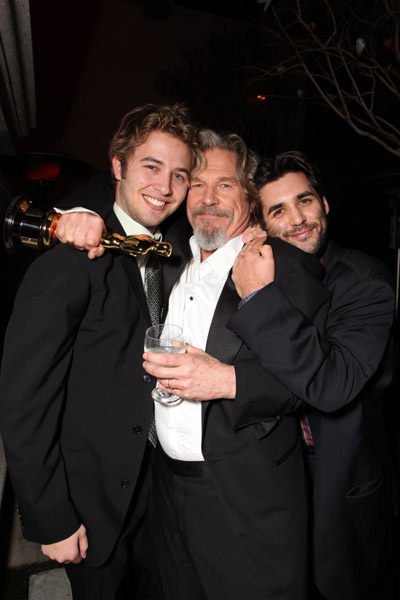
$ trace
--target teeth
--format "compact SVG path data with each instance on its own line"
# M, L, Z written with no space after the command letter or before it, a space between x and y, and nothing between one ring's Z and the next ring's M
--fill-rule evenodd
M165 205L166 203L165 201L161 201L155 198L150 196L144 195L145 200L149 202L151 204L157 207L161 207Z

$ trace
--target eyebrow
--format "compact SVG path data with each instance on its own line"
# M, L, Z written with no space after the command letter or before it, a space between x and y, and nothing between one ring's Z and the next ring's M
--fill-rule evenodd
M318 199L318 197L316 193L310 190L308 190L303 192L296 195L296 199L300 200L305 197L310 196L312 196ZM268 210L268 215L272 212L284 206L284 202L280 202L271 206Z
M149 162L149 161L161 166L165 164L162 160L157 159L151 156L145 156L147 157L143 157L140 162ZM189 177L189 170L183 167L177 167L176 170L177 171L186 173Z
M239 183L239 181L236 177L230 176L222 176L217 179L218 184L219 183L222 182L226 182ZM192 177L192 181L200 181L202 180L201 175L200 176L196 176Z

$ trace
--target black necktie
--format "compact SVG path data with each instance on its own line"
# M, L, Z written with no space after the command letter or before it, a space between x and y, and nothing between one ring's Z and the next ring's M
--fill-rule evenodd
M161 261L159 256L155 254L151 254L149 255L145 269L145 283L147 303L152 325L160 324L161 313L163 301L163 292L162 269Z
M145 269L145 280L146 296L148 308L152 325L156 325L160 322L162 309L163 299L162 267L160 257L155 254L150 254L147 261ZM151 444L156 447L158 441L155 423L154 414L153 414L150 425L148 434L148 438Z

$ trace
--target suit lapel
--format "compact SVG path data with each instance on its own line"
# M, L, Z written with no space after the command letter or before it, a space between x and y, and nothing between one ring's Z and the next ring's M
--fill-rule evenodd
M232 364L240 349L242 342L240 338L232 331L227 328L227 324L232 315L236 312L240 299L236 292L230 273L223 289L217 304L211 324L207 341L206 352L226 364ZM205 431L205 424L206 412L213 401L206 401L202 403L202 413L203 435Z
M148 310L145 292L144 291L141 275L135 258L125 255L121 255L114 259L119 261L122 268L126 275L133 293L136 297L141 311L144 317L148 322L150 327L151 322Z
M237 335L227 328L228 321L237 310L240 299L236 292L235 287L229 274L217 304L211 324L207 341L206 351L213 356L222 362L232 364L240 348L242 342Z
M166 305L173 286L178 278L183 269L192 256L190 248L189 241L191 231L186 218L179 219L170 226L166 231L163 231L163 236L166 241L172 244L172 255L168 258L164 259L163 264L164 301Z

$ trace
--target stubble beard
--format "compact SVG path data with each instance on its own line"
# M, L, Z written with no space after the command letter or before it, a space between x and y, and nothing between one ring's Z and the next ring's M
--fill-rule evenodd
M279 238L288 243L295 246L305 252L311 254L320 256L325 250L328 238L328 223L326 218L318 222L304 224L296 228L292 228L291 230L281 233L273 228L267 228L268 235L272 238ZM310 239L296 242L292 237L293 235L309 229L311 224L313 229L317 231L317 237Z

